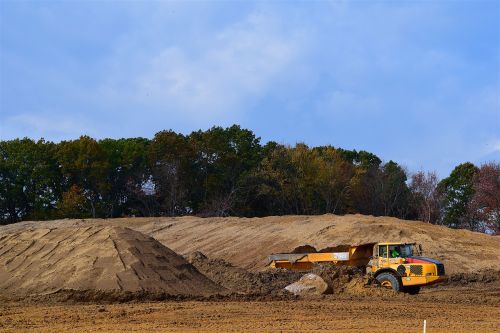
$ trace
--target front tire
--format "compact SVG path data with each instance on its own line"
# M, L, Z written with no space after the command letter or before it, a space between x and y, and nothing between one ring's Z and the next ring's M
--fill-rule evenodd
M400 292L402 289L402 285L400 280L395 274L387 272L386 272L379 274L376 278L382 287L391 288L395 291Z

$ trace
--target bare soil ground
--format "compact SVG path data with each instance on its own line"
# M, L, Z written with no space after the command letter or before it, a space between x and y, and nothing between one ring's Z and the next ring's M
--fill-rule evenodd
M0 307L0 331L5 332L296 332L315 331L362 332L422 332L423 320L427 320L427 332L498 332L500 325L500 288L490 286L485 289L476 287L440 288L430 289L417 296L385 297L364 297L330 295L315 299L256 301L179 301L101 304L37 304L11 302L3 303Z

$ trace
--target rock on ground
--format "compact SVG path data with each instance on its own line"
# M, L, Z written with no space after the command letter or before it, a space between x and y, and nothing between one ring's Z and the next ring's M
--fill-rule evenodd
M298 281L285 287L286 290L296 295L303 296L307 296L320 295L324 294L329 290L328 285L321 277L313 273L309 273L305 275Z

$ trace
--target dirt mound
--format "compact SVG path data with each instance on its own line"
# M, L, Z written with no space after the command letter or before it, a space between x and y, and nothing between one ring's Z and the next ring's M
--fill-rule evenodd
M303 273L278 269L254 273L248 271L242 268L236 267L222 259L213 259L207 258L202 252L195 252L190 254L186 257L188 261L202 273L216 283L222 286L232 292L238 293L242 293L250 295L278 295L284 293L284 287L298 280L303 274Z
M249 272L241 268L235 267L221 259L210 259L200 252L195 252L185 257L187 261L197 268L203 274L216 283L233 292L252 293L255 286L254 276Z
M309 253L316 253L318 252L316 248L310 245L309 245L305 244L307 245L302 245L297 247L293 249L290 253L296 254Z
M500 270L500 237L463 230L458 230L417 221L407 221L389 217L376 217L357 214L340 216L330 214L318 216L273 216L261 218L202 218L190 216L183 217L99 219L76 220L60 220L44 222L23 222L0 227L0 235L30 228L52 228L56 226L76 226L83 227L99 225L125 226L151 236L178 253L183 255L197 251L201 251L211 258L221 258L237 266L253 271L262 270L266 265L268 256L273 253L284 253L303 244L308 244L319 250L339 244L350 244L355 245L386 241L417 242L423 244L424 256L443 261L447 274L466 272L474 272L484 269Z
M362 270L356 267L342 266L334 266L326 264L318 264L313 268L312 272L320 277L328 284L329 288L325 293L360 295L371 295L375 296L380 295L392 295L396 293L390 289L382 288L371 275L364 274Z
M296 247L290 253L298 254L307 253L319 253L340 252L348 252L351 246L352 245L343 244L335 246L332 246L326 247L320 250L318 250L314 247L310 245L307 244Z
M332 252L348 252L351 246L352 245L342 244L341 245L333 246L324 248L317 252L325 253Z
M222 292L223 289L204 276L183 258L154 239L131 229L116 227L89 227L85 228L65 228L28 230L0 236L0 294L13 297L26 295L55 293L59 290L140 292L163 293L171 295L206 295Z

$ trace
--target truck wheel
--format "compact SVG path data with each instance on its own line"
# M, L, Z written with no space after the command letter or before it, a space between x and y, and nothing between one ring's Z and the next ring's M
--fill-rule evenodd
M398 277L393 274L388 272L384 272L384 273L379 274L376 278L382 287L391 288L396 291L399 292L401 291L401 283Z
M411 295L415 295L419 294L420 290L420 287L418 286L409 286L404 288L404 292L409 294Z

